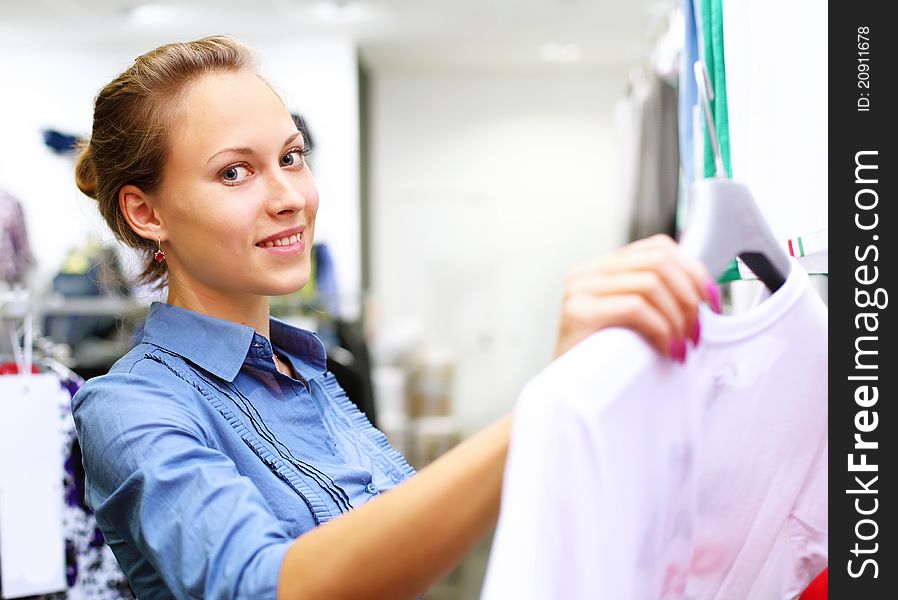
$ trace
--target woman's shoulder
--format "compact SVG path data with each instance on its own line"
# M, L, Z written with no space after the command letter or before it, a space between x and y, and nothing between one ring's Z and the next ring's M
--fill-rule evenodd
M126 354L113 364L107 374L89 379L78 391L73 398L72 409L76 415L92 405L101 404L105 412L114 406L127 410L140 407L148 402L152 402L158 409L163 409L167 404L182 405L191 403L192 389L179 375L179 371L183 369L183 359L154 345L142 342L136 345Z

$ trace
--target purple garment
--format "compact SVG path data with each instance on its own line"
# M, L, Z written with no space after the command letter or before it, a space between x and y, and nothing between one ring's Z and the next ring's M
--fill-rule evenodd
M16 198L0 189L0 280L12 283L21 282L28 268L35 263L29 244L23 211L20 203Z
M69 596L94 600L110 600L133 599L134 596L128 583L97 525L93 512L84 501L84 473L81 457L81 450L72 419L70 402L66 402L60 409L60 419L63 436L62 458L63 462L63 491L64 499L63 520L66 554L66 576ZM69 379L60 381L62 387L68 391L71 398L80 388L80 382Z

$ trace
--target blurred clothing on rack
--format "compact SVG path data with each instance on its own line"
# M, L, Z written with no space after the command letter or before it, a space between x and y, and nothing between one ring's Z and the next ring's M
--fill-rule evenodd
M78 364L76 369L84 378L105 373L112 364L130 348L131 313L135 308L131 299L133 285L125 275L115 247L99 244L89 238L79 247L70 250L52 281L52 290L65 301L45 305L42 325L45 334L55 341L69 345Z
M0 188L0 282L5 282L10 284L22 282L28 269L36 263L30 247L22 206L16 198Z
M367 342L360 323L338 320L333 323L336 335L336 341L327 345L327 369L332 372L349 398L369 420L373 426L377 427L376 409L371 372L371 361Z
M678 99L676 86L652 69L632 71L626 96L619 101L615 109L615 125L619 145L623 148L621 171L622 202L629 208L628 228L630 240L641 239L657 233L675 235L679 177Z
M45 356L36 348L37 353L32 371L38 377L50 377L57 382L49 396L28 397L34 408L40 407L40 411L24 411L23 415L41 422L18 419L15 426L32 438L44 432L51 434L46 442L59 448L48 453L56 453L58 461L41 463L40 468L47 470L58 485L37 487L37 483L17 487L13 494L24 493L32 508L48 502L57 503L61 514L61 530L55 532L62 537L47 540L36 526L30 530L28 547L41 553L45 564L49 559L40 548L58 548L64 552L58 557L64 561L64 577L55 584L60 589L58 593L26 596L43 600L59 598L101 600L122 600L134 598L126 578L97 526L93 511L84 502L84 473L81 461L81 452L71 412L71 399L83 383L82 379L66 367ZM0 381L6 381L5 376L19 373L16 363L0 362ZM12 515L12 518L49 518L49 514ZM0 589L2 589L2 573L0 573ZM0 480L0 489L7 482ZM34 390L46 388L35 385ZM4 469L4 478L10 474Z

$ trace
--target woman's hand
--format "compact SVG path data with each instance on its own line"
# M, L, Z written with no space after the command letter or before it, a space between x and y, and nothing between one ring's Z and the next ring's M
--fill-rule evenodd
M720 312L720 297L716 284L700 262L683 254L672 239L665 235L658 235L630 244L605 256L575 268L569 275L566 282L556 357L560 355L596 331L613 326L627 327L640 334L663 354L681 362L685 361L688 339L694 346L700 339L698 309L701 302L708 302L716 312Z

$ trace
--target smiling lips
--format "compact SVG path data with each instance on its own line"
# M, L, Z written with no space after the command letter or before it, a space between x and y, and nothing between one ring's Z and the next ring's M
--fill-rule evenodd
M263 241L256 243L257 247L274 252L278 254L291 255L303 252L305 248L304 232L304 228L297 228L276 234L278 237L272 237Z
M261 242L256 245L260 247L267 248L278 246L287 246L295 244L303 238L301 231L299 234L295 234L272 241Z

